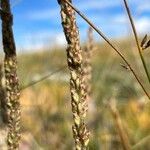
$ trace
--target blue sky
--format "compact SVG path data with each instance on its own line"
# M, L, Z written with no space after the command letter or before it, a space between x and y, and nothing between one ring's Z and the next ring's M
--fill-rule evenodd
M64 45L65 41L62 29L60 17L59 13L60 11L59 5L58 5L56 0L10 0L12 5L12 9L14 16L14 26L13 26L17 49L21 51L22 50L40 49L40 48L51 45ZM89 19L95 23L106 35L112 38L117 37L127 36L130 30L130 27L128 23L128 19L123 5L123 0L73 0L73 2L77 8L78 8L87 15ZM145 33L150 31L150 0L129 0L129 4L131 8L139 33ZM81 40L84 41L86 38L86 32L88 25L78 16L77 22L80 29Z

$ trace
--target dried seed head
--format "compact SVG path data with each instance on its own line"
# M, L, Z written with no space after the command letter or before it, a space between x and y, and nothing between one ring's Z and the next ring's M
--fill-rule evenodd
M7 108L8 120L8 130L7 141L8 149L11 150L16 150L19 148L20 134L20 107L19 98L20 94L19 85L17 74L17 66L16 49L13 35L12 26L13 22L13 18L11 13L9 0L5 0L1 1L1 7L3 12L1 13L2 25L2 29L3 47L5 55L4 64L5 77L6 95Z
M146 34L141 43L141 47L143 51L144 50L150 47L150 40L148 40L148 38L147 34Z
M149 40L146 45L145 48L146 49L150 47L150 40Z
M126 65L122 64L121 65L120 63L121 67L122 67L128 71L131 69Z
M70 70L70 74L71 76L70 81L71 101L73 116L74 121L73 130L73 134L75 141L76 145L76 150L83 150L83 148L87 147L88 144L84 144L88 141L87 137L86 132L82 131L86 129L86 131L87 131L84 121L85 115L86 117L87 108L86 100L84 80L83 73L82 55L81 46L80 48L79 33L78 28L76 24L75 13L73 9L64 1L60 0L62 1L58 1L61 7L61 12L62 24L66 38L68 45L68 47L66 51L67 52L67 56L68 66Z
M146 34L143 39L141 43L141 47L143 47L147 41L147 34Z

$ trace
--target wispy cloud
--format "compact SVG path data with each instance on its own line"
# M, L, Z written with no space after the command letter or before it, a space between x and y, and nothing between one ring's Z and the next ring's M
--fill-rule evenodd
M11 2L11 6L12 8L16 6L23 1L21 0L12 0L14 1L9 1Z
M88 1L88 5L87 2L87 0L83 0L82 2L75 4L79 7L78 8L84 11L86 11L94 9L106 9L118 6L120 5L120 2L117 0L110 0L108 1L104 0L98 1L100 0L93 0L95 1L91 0L93 1Z
M98 9L101 10L112 8L118 6L120 6L120 1L116 0L112 0L108 1L103 0L99 1L99 0L88 1L88 5L87 2L87 0L83 0L79 2L77 2L76 1L75 6L79 7L77 8L83 11L89 11ZM33 20L43 20L54 19L58 18L60 10L59 8L54 8L52 9L43 9L35 11L29 12L26 14L25 15L28 19ZM106 12L105 12L106 14L108 13Z
M150 18L148 17L143 17L141 18L140 18L137 20L135 22L136 27L139 33L141 33L148 32L150 28Z
M128 21L127 15L122 13L123 14L118 14L111 17L113 18L111 18L114 23L119 24L126 24Z
M142 4L137 7L138 14L139 13L146 12L150 12L150 1L146 3L144 3Z
M27 20L27 27L33 29L34 31L30 30L30 33L23 27L24 32L19 40L17 37L18 45L29 48L30 49L34 48L39 49L48 45L57 43L59 45L65 45L65 39L62 30L60 16L60 10L57 2L49 0L49 3L51 3L50 7L38 7L38 9L29 12L28 8L24 10L24 15L20 14ZM89 19L105 33L109 36L114 37L125 35L126 36L128 32L129 28L129 21L123 6L123 0L107 0L109 1L103 0L75 0L74 3L76 7L87 15ZM150 28L150 13L149 15L150 10L149 8L150 4L150 0L128 0L131 8L134 15L135 24L137 29L140 33L148 32ZM77 22L80 30L81 40L85 40L86 36L86 30L88 27L87 23L81 18L77 16ZM18 25L16 24L15 28L18 28ZM19 23L19 29L21 26ZM36 28L34 29L35 24ZM19 30L15 30L18 32ZM25 0L28 1L30 0ZM38 26L37 24L38 21Z
M18 50L23 49L27 50L25 51L32 50L41 50L41 49L56 45L58 46L62 46L66 45L66 41L63 33L50 31L51 30L43 30L39 31L30 33L25 33L25 34L21 36L20 41L18 41Z
M42 20L40 21L45 20L56 19L59 15L59 9L55 8L51 9L46 9L40 10L29 12L25 15L27 19L34 20Z

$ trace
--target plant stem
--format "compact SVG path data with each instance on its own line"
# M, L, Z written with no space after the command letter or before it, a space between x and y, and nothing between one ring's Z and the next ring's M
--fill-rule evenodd
M91 101L91 87L92 71L92 67L91 60L93 51L95 47L94 46L93 31L93 30L90 26L87 33L88 40L87 38L87 40L85 48L83 50L83 72L85 79L86 93L88 102L90 99Z
M119 112L116 105L117 105L116 102L116 100L115 99L111 99L108 103L108 106L111 113L114 119L115 125L116 125L116 129L118 132L118 134L121 140L122 146L124 150L130 150L131 148L128 136L127 135L125 132L122 122Z
M145 94L146 94L150 101L150 96L146 90L142 83L137 75L128 61L124 56L111 42L96 26L82 13L74 6L69 2L67 0L63 0L67 3L68 3L68 5L74 9L88 24L104 39L109 45L122 59L129 68L132 73L139 84L143 90Z
M140 149L148 144L150 140L150 135L147 136L142 139L137 143L134 145L133 145L131 149L134 150Z
M74 139L75 139L75 146L76 150L86 150L88 149L89 137L89 132L87 128L85 123L85 119L87 112L88 107L87 106L85 86L85 81L83 73L83 69L82 52L80 45L79 34L78 28L76 24L75 12L74 11L65 1L59 0L58 2L61 8L61 14L62 24L68 45L66 52L67 52L67 57L68 65L70 72L70 82L71 102L74 122L74 123L72 127ZM70 4L73 1L69 0Z
M3 67L1 63L0 64L0 99L1 113L2 122L4 125L5 126L9 125L8 124L8 119L7 108L6 95L6 91L2 83L2 81L4 76L3 71Z
M63 66L65 67L60 68L53 72L46 74L48 75L43 76L37 80L33 81L32 81L26 85L21 87L20 90L21 91L22 91L30 87L34 86L34 85L39 83L47 79L57 73L58 73L67 68L67 66Z
M17 73L17 63L16 50L14 38L12 29L13 21L13 17L11 13L10 5L10 1L8 0L1 0L1 9L0 13L2 21L2 37L4 53L5 53L4 64L5 79L6 93L7 108L8 118L8 131L7 140L8 150L17 150L19 149L20 133L20 104L19 99L20 95L19 84Z
M145 60L142 53L142 49L139 42L137 33L136 28L134 23L133 18L130 11L127 1L128 0L124 0L125 7L130 21L131 25L134 35L134 36L138 50L142 63L147 77L150 84L150 77L147 67Z

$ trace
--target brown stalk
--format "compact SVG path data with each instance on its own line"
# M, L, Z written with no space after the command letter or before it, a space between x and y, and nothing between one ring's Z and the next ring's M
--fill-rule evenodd
M0 104L1 110L2 124L3 122L4 126L7 126L8 122L7 106L6 97L6 91L3 84L2 85L3 75L4 77L3 71L3 67L1 63L0 65Z
M91 62L92 54L94 50L94 43L93 34L93 30L90 26L87 33L88 40L87 38L87 41L86 46L83 50L83 73L85 77L85 82L86 90L87 100L90 100L91 98L91 85L92 71L92 67Z
M17 74L17 63L16 50L14 38L12 29L13 21L13 17L11 13L10 5L10 1L8 0L1 0L1 9L0 13L2 21L2 37L3 47L5 55L4 62L4 70L5 76L6 94L7 109L8 117L8 131L7 140L8 150L16 150L19 148L20 134L20 104L19 99L20 95L19 84Z
M149 143L150 139L150 135L147 136L142 139L137 143L134 145L133 145L131 149L134 150L136 150L144 148L144 146L145 146Z
M113 116L117 131L121 141L123 149L126 150L131 150L130 143L128 137L125 132L121 119L121 118L116 106L116 101L115 99L111 99L108 103L109 110L111 111L112 116Z
M138 50L142 63L147 77L150 84L150 77L147 67L145 60L142 53L142 47L140 45L138 38L138 36L135 25L134 24L133 18L130 11L127 1L128 0L124 0L124 4L129 18L131 25L134 35L134 36Z
M87 128L85 123L85 119L88 107L87 106L85 87L85 83L84 85L85 80L83 74L83 70L82 53L80 45L78 28L76 24L75 12L74 11L65 1L59 0L58 2L61 8L61 14L62 24L66 38L68 45L66 52L67 52L67 57L68 65L70 72L70 84L71 100L72 110L73 114L74 124L72 128L73 130L73 134L75 141L75 146L76 150L86 150L88 149L89 137L89 132ZM73 1L69 0L70 4Z
M62 0L64 1L78 13L91 27L103 38L105 42L107 42L108 45L117 53L129 68L135 78L143 90L145 94L146 94L150 101L150 96L147 91L143 85L143 84L140 80L138 76L128 61L125 57L118 49L117 47L116 49L116 46L112 44L110 40L94 25L89 19L74 6L68 1L66 0Z

